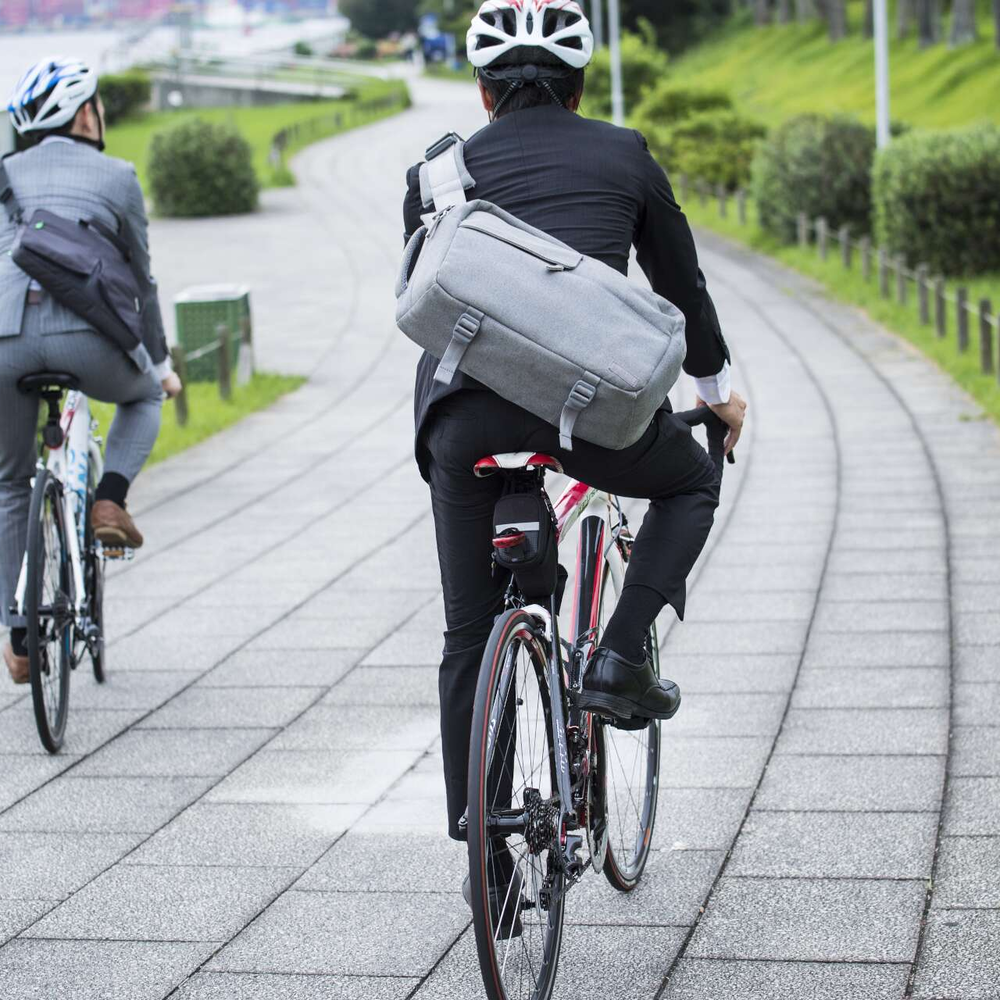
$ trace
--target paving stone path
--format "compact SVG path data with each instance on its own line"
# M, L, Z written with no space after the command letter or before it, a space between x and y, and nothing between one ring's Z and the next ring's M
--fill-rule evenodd
M426 491L411 462L410 392L415 350L394 330L391 286L400 251L401 171L447 127L471 132L479 119L468 88L420 82L411 113L308 150L299 160L300 188L268 196L262 215L224 223L156 224L157 253L173 282L243 276L256 284L262 364L312 374L302 391L143 478L134 500L150 545L109 581L110 679L104 689L76 675L66 752L52 759L40 751L24 692L0 680L0 996L5 1000L310 1000L480 997L469 914L459 894L464 851L443 837L435 674L442 617ZM1000 997L1000 525L1000 434L947 378L910 348L787 271L703 235L702 254L753 410L750 431L726 486L718 528L696 572L687 624L664 628L664 670L685 689L685 707L666 733L656 847L642 888L624 899L594 876L572 895L557 997L691 999L808 997L817 1000L985 1000Z

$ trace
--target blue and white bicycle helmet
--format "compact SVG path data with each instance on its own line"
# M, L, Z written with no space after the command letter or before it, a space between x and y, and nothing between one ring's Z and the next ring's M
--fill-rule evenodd
M72 122L80 108L96 95L99 75L80 59L55 56L43 59L27 70L16 86L8 104L8 111L15 129L21 135L58 129Z

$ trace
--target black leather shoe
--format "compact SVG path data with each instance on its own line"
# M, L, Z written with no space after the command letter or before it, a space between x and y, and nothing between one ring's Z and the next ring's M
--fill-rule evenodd
M671 719L680 707L681 697L678 686L671 681L658 678L654 672L651 658L647 656L642 663L632 663L610 649L602 647L596 651L584 675L582 692L578 696L578 706L585 710L622 719L637 717L649 719Z
M523 880L505 845L502 856L498 858L501 867L509 868L510 879L490 889L491 905L491 919L494 926L499 923L498 940L506 940L521 936L523 930L520 916L521 904L523 900ZM470 875L466 875L463 882L462 895L468 905L472 908L472 891Z

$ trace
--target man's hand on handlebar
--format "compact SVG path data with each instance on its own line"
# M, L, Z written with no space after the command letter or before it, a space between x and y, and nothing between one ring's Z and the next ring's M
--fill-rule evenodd
M732 451L740 439L747 408L747 402L736 392L731 392L730 400L726 404L706 404L699 397L696 403L697 407L709 405L711 409L730 429L725 442L725 452L728 456Z

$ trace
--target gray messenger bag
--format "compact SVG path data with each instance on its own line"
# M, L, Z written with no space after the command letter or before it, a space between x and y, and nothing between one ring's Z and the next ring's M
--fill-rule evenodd
M43 209L36 209L26 218L13 192L5 166L0 159L0 201L17 230L10 253L13 262L46 290L57 301L86 321L91 327L110 339L142 369L142 292L132 264L130 247L120 235L97 220L72 220Z
M559 429L561 449L571 450L573 437L610 449L626 449L642 436L678 378L686 352L684 316L668 300L635 285L608 265L582 254L487 201L467 201L465 192L475 186L462 157L463 143L453 134L431 148L420 174L424 206L437 210L408 242L396 288L398 326L411 339L440 361L435 380L448 384L459 370Z

